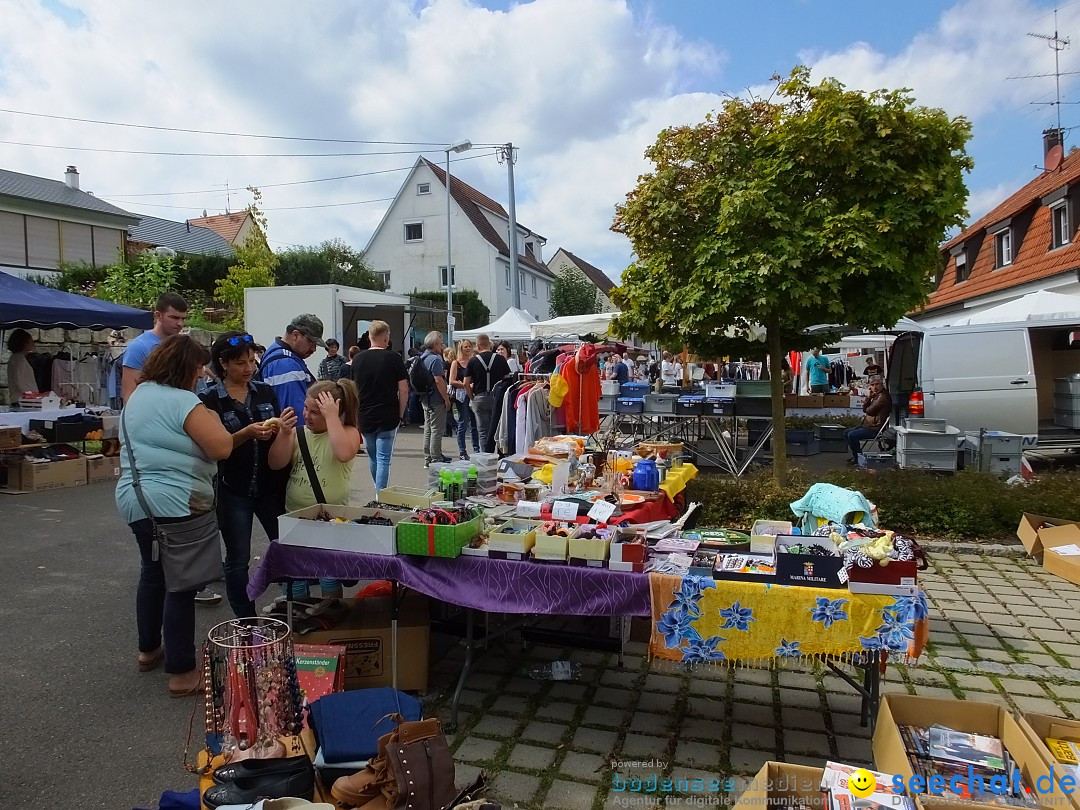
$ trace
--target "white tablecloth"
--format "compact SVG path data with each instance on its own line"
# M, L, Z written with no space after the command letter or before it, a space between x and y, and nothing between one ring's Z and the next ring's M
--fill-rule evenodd
M30 420L45 420L54 419L64 416L70 416L85 412L97 413L96 410L82 408L71 407L60 409L47 409L39 411L16 411L0 413L0 426L17 426L25 433L29 427Z

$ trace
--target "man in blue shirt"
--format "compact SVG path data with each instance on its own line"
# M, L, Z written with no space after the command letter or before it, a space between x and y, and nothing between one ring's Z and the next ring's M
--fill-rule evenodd
M828 378L831 367L830 361L821 355L820 349L814 348L812 352L812 356L807 363L810 391L812 393L829 393L830 389Z
M141 370L150 352L166 338L181 333L184 327L188 309L188 304L184 298L174 293L165 293L159 297L155 305L153 329L142 334L130 342L124 352L122 363L122 400L127 401L141 379Z
M289 407L293 408L298 417L298 426L303 426L303 411L308 387L316 380L303 360L313 354L317 347L327 347L322 338L323 323L315 314L302 314L293 318L282 337L277 338L264 354L259 367L259 374L262 380L273 387L282 411Z
M622 361L614 363L614 379L621 385L630 381L630 371L627 364Z

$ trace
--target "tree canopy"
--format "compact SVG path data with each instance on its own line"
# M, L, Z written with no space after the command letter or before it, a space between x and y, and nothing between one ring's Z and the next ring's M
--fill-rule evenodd
M676 338L696 351L709 352L731 327L766 326L770 361L778 369L783 349L806 345L805 328L828 322L869 329L891 326L926 300L938 265L938 246L948 228L961 225L967 193L963 176L973 165L965 150L971 125L940 110L917 106L907 90L851 91L832 78L812 86L808 68L798 67L778 84L773 99L731 99L701 124L665 129L645 154L654 166L618 207L613 229L630 238L637 258L611 296L622 312L615 325L619 332L666 343ZM774 420L782 418L782 386L774 374ZM783 441L776 441L774 458L779 478L784 476Z
M576 267L564 262L558 269L552 288L549 310L550 317L557 317L592 314L600 311L600 301L598 288Z
M293 247L279 253L276 274L279 285L321 284L337 284L364 289L381 291L385 289L382 279L372 268L361 251L350 246L340 239L331 239L312 247Z

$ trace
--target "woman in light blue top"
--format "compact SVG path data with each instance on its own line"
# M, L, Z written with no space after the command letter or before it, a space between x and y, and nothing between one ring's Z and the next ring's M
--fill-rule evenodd
M177 335L166 338L150 353L142 369L142 380L124 407L126 436L121 439L131 445L143 494L158 523L173 522L210 511L214 506L213 478L219 461L231 455L233 440L221 421L203 405L193 391L210 353L188 335ZM141 556L141 570L136 599L136 617L138 632L138 665L141 672L154 669L164 656L171 696L180 697L197 693L201 686L201 669L195 655L195 590L168 593L161 561L153 559L153 524L139 504L131 474L129 454L126 447L121 454L122 474L114 494L119 511L134 533Z

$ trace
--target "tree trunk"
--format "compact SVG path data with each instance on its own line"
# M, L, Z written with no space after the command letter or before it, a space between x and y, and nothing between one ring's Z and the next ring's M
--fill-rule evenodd
M774 320L767 325L767 340L771 387L773 433L772 434L772 448L774 479L782 486L787 485L787 464L785 422L784 385L781 372L783 365L783 350L781 332L778 323Z

